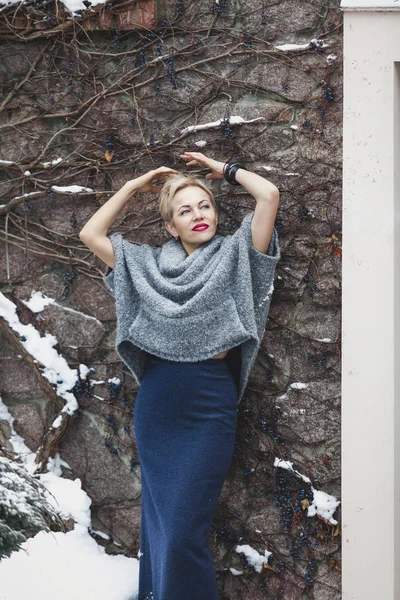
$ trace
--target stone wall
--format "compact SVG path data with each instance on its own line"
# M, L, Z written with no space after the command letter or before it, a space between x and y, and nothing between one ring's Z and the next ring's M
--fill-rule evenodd
M67 20L38 4L30 20L47 24L32 30L21 29L30 9L19 9L19 31L6 28L4 15L15 13L15 6L4 12L1 22L0 61L1 95L0 196L0 292L16 304L19 320L57 338L57 350L74 370L83 364L93 370L73 390L80 407L48 444L46 433L64 405L5 320L1 319L0 393L28 446L44 459L58 452L70 467L63 470L64 477L81 479L92 501L93 528L111 535L111 541L97 540L111 552L137 556L140 519L140 469L133 428L136 383L115 352L115 303L101 280L105 265L79 242L78 232L99 207L128 180L162 164L187 172L179 155L185 150L198 150L217 160L240 159L251 170L269 179L279 188L281 200L276 224L282 249L267 329L240 410L235 452L210 533L222 600L270 598L331 600L340 598L340 506L329 515L322 504L331 496L340 499L340 389L342 34L339 2L286 0L276 3L222 0L198 5L183 2L159 5L152 27L104 31L100 8L91 9L92 31L62 29ZM143 194L132 197L111 229L120 231L131 241L159 246L169 238L160 220L156 195ZM220 234L232 233L256 202L245 190L217 180L211 184L220 210ZM258 574L235 549L237 544L248 544L260 553L273 552L268 565ZM36 314L23 303L37 290L56 301ZM185 132L186 127L209 124L198 132ZM231 124L229 116L242 116L243 125ZM118 4L110 2L108 10L118 12ZM209 125L224 118L219 128Z

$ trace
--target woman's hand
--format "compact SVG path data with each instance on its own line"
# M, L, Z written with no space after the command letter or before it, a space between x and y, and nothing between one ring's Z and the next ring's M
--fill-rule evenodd
M155 180L164 182L169 176L174 175L179 173L179 171L165 166L161 166L156 169L152 170L145 174L135 179L128 182L127 183L134 186L135 191L144 192L160 192L163 187L153 184Z
M186 151L184 154L180 155L184 160L188 160L191 162L186 162L187 166L195 166L199 165L210 169L213 173L208 173L205 178L208 180L217 179L224 179L223 168L225 163L214 160L207 157L203 154L199 152L190 152Z

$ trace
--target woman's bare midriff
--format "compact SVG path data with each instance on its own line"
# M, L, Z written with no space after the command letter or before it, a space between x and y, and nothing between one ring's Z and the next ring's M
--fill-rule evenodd
M229 350L225 351L224 351L212 357L213 358L223 358L228 354Z

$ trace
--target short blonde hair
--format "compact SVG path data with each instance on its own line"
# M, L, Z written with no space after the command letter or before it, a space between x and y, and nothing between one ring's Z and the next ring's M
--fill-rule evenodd
M159 211L163 220L168 222L172 221L173 213L172 201L176 193L180 190L190 186L196 186L202 188L208 195L211 203L216 211L218 210L215 199L210 189L199 179L195 177L179 174L173 175L167 178L166 182L164 183L160 192L159 200Z

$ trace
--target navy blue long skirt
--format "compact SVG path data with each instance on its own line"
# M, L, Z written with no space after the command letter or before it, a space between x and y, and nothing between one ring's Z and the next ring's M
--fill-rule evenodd
M139 600L219 600L213 559L208 542L208 534L224 481L233 456L238 410L238 391L232 374L225 359L213 358L197 362L182 363L151 356L137 395L134 410L134 426L140 464L142 492L139 565Z

